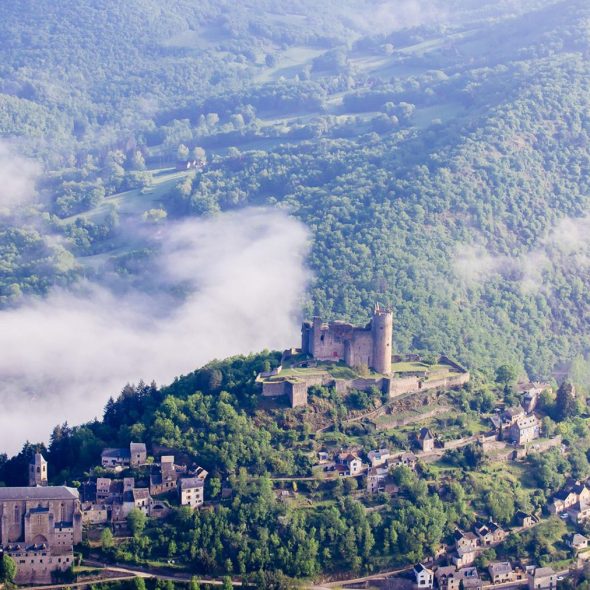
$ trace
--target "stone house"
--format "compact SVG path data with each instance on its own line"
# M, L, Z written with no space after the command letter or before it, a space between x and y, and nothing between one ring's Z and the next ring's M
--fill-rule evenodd
M554 514L559 514L564 512L578 504L585 507L590 503L590 490L584 483L576 482L575 484L565 488L556 493L549 507L549 511Z
M578 502L578 495L570 489L563 489L556 493L551 504L550 503L549 509L551 513L556 514L562 513L573 506Z
M133 509L137 509L144 513L144 514L149 517L151 505L151 497L148 488L134 488L124 492L122 500L123 508L123 515L126 517Z
M456 529L453 536L454 540L454 545L456 550L459 555L470 552L475 551L478 547L479 543L478 538L475 533L469 532L464 532L459 529Z
M568 518L569 516L570 521L576 524L579 524L590 520L590 502L586 501L579 501L567 510Z
M541 568L537 567L528 573L528 586L529 590L555 590L557 587L557 573L550 567L543 567Z
M432 452L435 447L435 436L431 429L427 428L421 428L418 438L418 441L423 452Z
M86 503L82 503L81 508L82 520L83 526L89 526L103 524L107 523L109 519L109 515L108 506L105 504L99 504L88 502Z
M521 510L518 510L515 515L515 521L517 525L524 528L530 528L539 521L536 517Z
M372 450L367 454L371 467L378 467L387 463L391 456L389 449L383 448L376 450Z
M414 470L417 462L417 458L415 454L410 452L405 452L393 458L388 461L388 464L393 467L404 466Z
M459 587L468 590L482 590L483 584L479 576L478 571L476 567L462 567L456 571L456 576L459 580Z
M366 483L367 492L371 494L385 491L385 482L388 476L388 471L387 467L379 466L381 467L372 467L368 470L367 474Z
M434 576L433 571L427 568L421 563L417 563L413 568L413 573L415 582L414 587L418 589L423 589L430 590L433 588L434 580Z
M441 566L437 568L434 574L439 590L459 590L460 584L460 579L456 576L457 568L453 565L448 566Z
M515 581L516 575L509 561L504 562L493 562L488 565L488 570L491 580L493 584L505 583Z
M136 443L130 442L130 463L131 467L137 467L145 464L147 459L147 451L145 443Z
M131 442L128 449L122 448L107 448L102 451L101 458L101 464L103 468L110 469L120 470L131 466L136 467L145 463L147 459L147 452L145 443L135 443Z
M527 383L519 383L517 386L517 391L521 396L521 403L526 413L530 413L534 411L537 405L540 396L542 392L550 388L550 384L544 383L529 382Z
M338 454L338 464L346 467L347 471L343 474L353 476L360 474L362 471L362 463L360 459L355 453L348 452Z
M178 489L180 497L180 504L183 506L189 506L194 509L198 508L204 504L204 479L197 477L192 477L190 478L181 478L178 482Z
M511 424L509 431L509 439L513 442L519 444L525 444L539 437L541 424L538 418L533 414L526 416L520 416Z
M179 465L175 464L175 457L172 455L163 455L160 460L160 464L150 476L150 481L149 486L151 495L155 496L167 493L172 491L176 491L178 479L188 471L186 465ZM206 478L207 472L204 473Z
M502 542L506 537L507 533L496 523L489 521L489 522L475 528L475 532L479 540L479 546L490 546Z
M567 542L568 546L577 551L588 548L588 538L583 535L578 533L574 533L568 538Z

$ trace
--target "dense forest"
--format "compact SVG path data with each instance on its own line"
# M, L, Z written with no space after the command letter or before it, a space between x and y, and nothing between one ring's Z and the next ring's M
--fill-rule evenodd
M384 444L393 449L412 450L411 427L386 433L345 424L342 419L358 406L358 391L343 397L325 388L312 389L309 406L295 410L262 401L254 380L258 372L277 365L279 358L274 352L214 362L161 388L143 383L125 387L119 396L108 401L102 418L74 428L65 423L54 428L49 445L27 444L13 459L0 455L0 484L19 485L26 483L27 465L35 451L41 450L50 462L50 482L79 486L87 478L115 475L99 466L101 449L143 439L150 449L163 448L198 461L209 473L206 483L208 510L193 511L168 496L173 511L167 520L129 518L131 534L116 538L104 527L99 543L85 541L80 551L102 551L102 559L149 565L173 558L183 570L196 574L239 576L261 588L292 588L294 579L312 579L318 576L367 573L419 561L436 553L441 542L449 542L456 527L468 529L476 522L490 518L507 528L513 525L517 510L531 511L545 519L536 529L511 537L506 544L487 551L478 560L479 566L497 558L530 557L543 564L566 559L571 555L563 541L566 525L546 512L547 502L570 478L590 478L590 434L587 409L581 397L573 398L571 386L544 392L538 407L546 437L560 436L569 452L532 453L520 463L497 461L475 444L446 452L436 463L420 462L415 470L400 465L391 472L397 491L393 494L364 494L364 478L323 478L313 468L317 448L378 448ZM433 428L462 436L484 431L495 407L519 404L514 371L505 366L491 383L479 380L460 390L443 394L451 412L432 421ZM334 420L332 429L314 432L313 419L325 407ZM117 474L144 481L150 464ZM280 490L295 490L300 501L282 502ZM369 393L369 404L380 404L378 392ZM229 497L222 494L222 488L232 490Z
M505 361L515 362L534 377L545 377L588 349L588 222L588 7L581 1L523 3L509 8L492 3L454 2L443 11L425 10L415 23L382 2L310 4L256 2L225 10L223 3L171 2L165 9L147 1L97 8L91 0L72 5L66 0L33 10L25 1L3 6L0 27L0 132L14 152L36 158L45 170L38 178L36 201L0 216L0 305L11 306L82 277L113 271L128 273L142 245L129 239L127 201L139 222L150 225L185 216L209 216L250 204L284 208L312 230L313 244L308 263L314 275L305 312L364 321L367 308L378 299L395 307L397 350L445 350L471 366L490 370ZM194 153L205 165L166 181L165 169ZM107 264L89 266L84 260L96 254L106 255ZM370 21L381 16L382 27Z

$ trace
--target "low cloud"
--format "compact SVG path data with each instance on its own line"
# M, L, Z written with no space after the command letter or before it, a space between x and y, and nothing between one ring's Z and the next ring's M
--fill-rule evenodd
M18 154L13 144L9 142L0 140L0 215L7 214L17 206L29 203L36 196L35 184L41 171L39 164Z
M540 241L538 246L529 252L518 256L492 255L484 247L462 244L458 246L453 266L455 274L468 286L473 286L498 277L517 282L522 292L526 293L537 292L543 287L543 275L553 267L566 264L573 268L581 269L590 267L590 215L578 218L564 218Z
M369 4L370 8L359 11L355 17L355 24L359 26L372 34L385 34L407 28L412 28L447 21L448 10L443 3L437 0L380 0Z
M0 416L0 450L16 452L26 440L46 440L53 426L66 420L72 424L99 416L108 397L118 392L128 382L146 381L169 382L174 376L189 372L213 359L270 348L281 348L297 343L299 315L308 277L304 262L308 246L308 233L303 225L281 212L254 209L219 216L210 220L193 220L165 226L157 236L159 252L148 269L142 272L142 288L132 288L125 282L113 283L108 287L86 282L70 290L54 290L46 299L27 303L19 308L0 312L0 400L3 410Z

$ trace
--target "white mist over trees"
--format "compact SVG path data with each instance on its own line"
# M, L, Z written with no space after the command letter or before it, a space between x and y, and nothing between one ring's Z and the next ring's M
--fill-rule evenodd
M300 310L308 278L304 263L308 245L308 232L300 223L277 211L253 209L223 215L210 220L192 220L171 224L160 232L161 250L140 279L144 290L129 288L122 291L85 281L68 289L55 289L43 300L26 302L19 308L0 311L0 406L0 448L13 453L25 439L46 439L53 425L65 421L74 423L101 415L106 399L128 382L156 380L165 383L215 358L296 344L299 337Z

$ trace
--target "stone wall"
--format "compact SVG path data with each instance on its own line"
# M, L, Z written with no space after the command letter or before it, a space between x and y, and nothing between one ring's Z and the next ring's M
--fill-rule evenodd
M308 398L307 393L308 387L306 383L301 381L294 382L287 382L287 389L290 402L292 408L307 405L307 400Z
M423 381L418 376L402 377L395 377L391 379L389 394L390 399L406 394L411 393L436 389L450 389L459 387L469 382L470 376L468 372L460 373L462 374L449 376L438 379Z
M277 381L263 381L262 386L262 395L266 397L276 397L284 395L287 393L286 386L287 381L285 379Z

